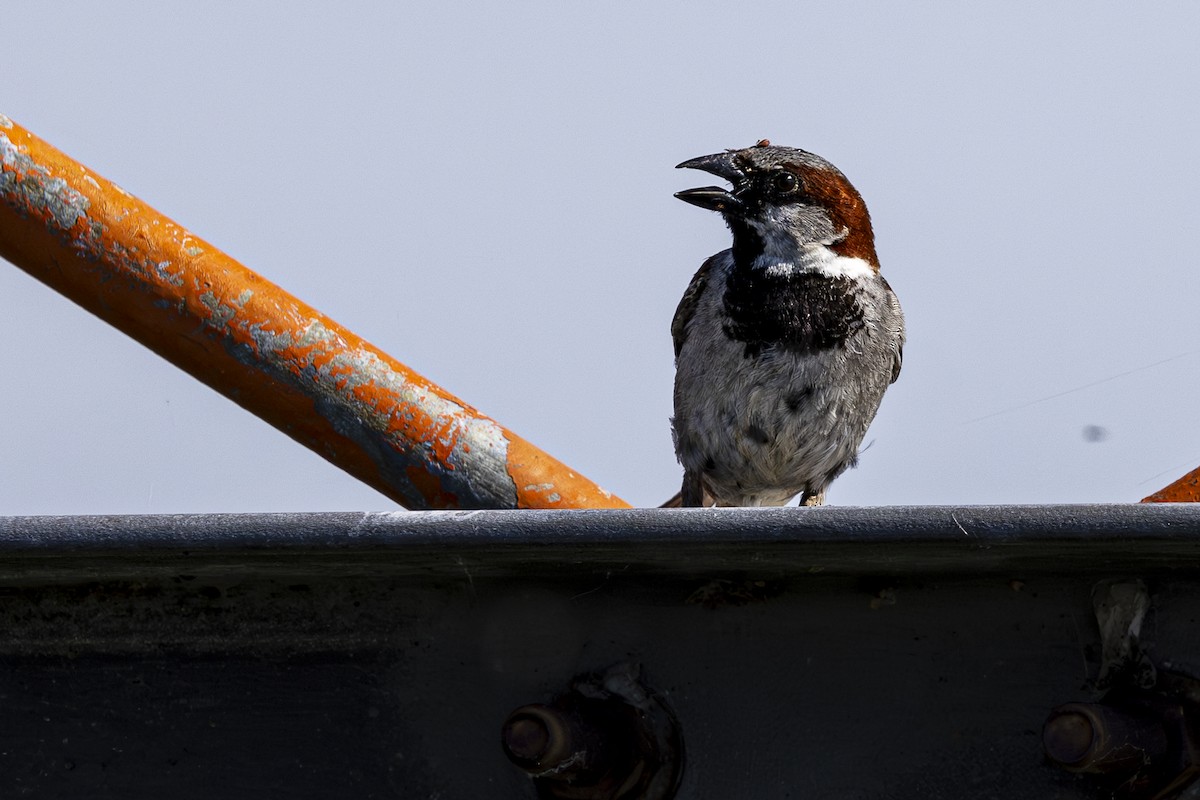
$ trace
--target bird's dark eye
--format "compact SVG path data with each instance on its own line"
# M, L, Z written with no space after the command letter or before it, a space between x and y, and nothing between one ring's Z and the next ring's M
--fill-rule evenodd
M793 193L798 188L799 182L795 175L789 172L783 171L776 173L771 179L771 187L777 194L784 195Z

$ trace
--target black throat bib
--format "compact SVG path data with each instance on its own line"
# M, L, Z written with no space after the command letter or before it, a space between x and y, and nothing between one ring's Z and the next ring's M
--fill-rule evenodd
M802 354L810 354L842 346L849 337L864 327L864 313L857 296L855 281L844 277L833 277L815 272L768 273L765 269L748 268L738 265L728 275L724 304L728 319L722 329L729 338L744 343L747 357L758 356L764 349L779 348Z

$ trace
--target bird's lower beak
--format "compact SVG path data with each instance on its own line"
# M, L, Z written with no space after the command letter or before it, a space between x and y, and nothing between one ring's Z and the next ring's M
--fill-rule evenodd
M703 208L724 213L735 210L741 206L741 201L727 190L719 187L704 187L685 190L675 193L676 198Z
M703 187L676 192L675 197L700 207L725 213L734 212L742 207L742 201L731 191L718 187ZM736 187L747 175L737 164L732 153L723 152L716 154L699 157L678 164L677 168L699 169L730 181Z

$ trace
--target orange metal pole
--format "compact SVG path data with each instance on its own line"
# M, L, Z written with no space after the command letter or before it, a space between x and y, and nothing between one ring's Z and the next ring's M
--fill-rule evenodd
M1142 502L1200 502L1200 468L1197 468L1176 481L1142 500Z
M408 508L628 508L625 503L299 300L1 115L0 120L0 255L340 467Z

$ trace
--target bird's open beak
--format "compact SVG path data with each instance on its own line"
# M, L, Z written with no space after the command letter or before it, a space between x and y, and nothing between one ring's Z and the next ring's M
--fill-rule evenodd
M675 197L699 207L724 213L734 212L742 208L743 203L732 191L719 187L702 187L675 192ZM730 181L735 186L746 177L746 173L736 164L732 153L724 152L688 160L677 165L677 168L699 169Z

